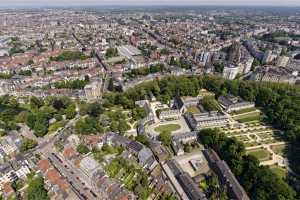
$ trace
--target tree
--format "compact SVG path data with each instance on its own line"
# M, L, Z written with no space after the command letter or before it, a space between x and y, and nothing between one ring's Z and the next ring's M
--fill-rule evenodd
M50 57L50 61L71 61L80 60L84 60L88 58L88 56L87 56L83 53L79 51L65 51L61 53L61 54L56 57ZM63 45L63 43L60 44Z
M115 48L109 48L106 50L105 57L108 58L114 57L118 56L118 50Z
M201 103L206 111L210 111L208 112L213 111L220 110L220 108L218 102L213 98L215 97L205 96L201 101Z
M177 200L177 198L176 197L172 195L167 195L165 194L161 196L159 200Z
M77 114L76 111L76 106L74 104L70 104L66 109L65 112L67 120L68 119L73 119L76 115Z
M133 108L132 112L132 116L133 120L138 121L136 120L142 119L147 116L147 113L145 109L137 106L138 107Z
M135 140L143 144L148 147L150 146L150 142L147 136L145 135L137 135L135 138Z
M47 126L43 123L36 122L34 125L33 130L34 128L34 134L38 137L43 137L48 131L48 130Z
M98 102L93 102L95 103L88 104L87 109L87 114L91 115L92 117L96 117L101 116L99 115L103 113L103 109L102 105Z
M30 107L33 109L39 108L44 105L44 102L40 99L38 97L32 96L30 99Z
M100 125L97 119L93 117L87 117L85 118L80 120L76 122L75 129L77 134L81 134L83 135L90 134L103 133L103 129Z
M79 144L76 149L80 154L86 154L90 152L89 148L85 145L83 144Z
M128 129L129 131L130 127L125 120L120 120L119 122L118 129L119 133L124 134Z
M30 181L26 190L25 195L25 199L30 200L49 200L50 198L48 196L46 189L44 187L44 181L42 177L38 177L31 180Z
M160 133L159 138L160 140L165 146L170 147L171 145L172 140L171 137L171 133L166 131L164 131Z
M224 64L222 63L215 63L214 65L215 71L219 73L223 73L224 68Z
M21 144L20 151L23 152L24 152L37 146L37 142L33 140L27 138L23 138Z

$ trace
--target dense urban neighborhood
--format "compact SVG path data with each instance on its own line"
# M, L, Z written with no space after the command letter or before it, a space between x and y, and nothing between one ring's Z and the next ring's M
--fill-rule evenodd
M300 200L300 7L274 7L147 6L143 7L101 7L0 9L0 199L19 200L202 200Z

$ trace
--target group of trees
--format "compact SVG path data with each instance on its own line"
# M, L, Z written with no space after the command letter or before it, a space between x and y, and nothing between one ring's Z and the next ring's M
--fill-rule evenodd
M14 75L14 73L0 73L0 79L9 79L13 77Z
M219 73L223 73L224 67L224 63L215 63L213 64L214 66L215 71Z
M169 55L170 53L170 51L166 48L164 48L160 50L160 54L165 55Z
M99 121L94 117L88 117L78 120L75 126L76 132L79 134L85 135L88 134L92 134L103 133L104 130L103 129L100 125Z
M210 96L206 96L201 100L201 104L205 110L209 112L212 111L216 111L220 110L220 107L218 103L215 99L215 98Z
M48 97L44 100L33 96L31 97L27 107L27 109L22 108L22 111L15 116L15 120L18 122L25 123L33 130L36 136L41 137L48 133L49 124L49 120L53 118L59 121L63 120L62 115L65 115L67 119L71 119L75 117L76 111L75 104L69 98L65 97Z
M200 145L199 144L197 141L196 141L189 143L184 143L183 145L184 149L184 153L185 152L189 153L190 152L194 149L199 148Z
M132 119L135 121L137 121L146 117L147 115L147 113L145 109L138 106L135 106L132 110Z
M192 68L192 64L188 61L182 58L181 58L177 60L172 56L170 60L169 64L175 66L185 69L190 69Z
M118 56L118 49L116 48L108 48L106 51L105 56L107 59L110 58Z
M142 76L145 76L149 74L158 73L156 72L161 72L163 71L165 67L164 64L155 64L157 65L152 65L149 67L145 67L131 70L131 71L126 74L130 77Z
M227 193L225 187L223 187L218 177L215 173L212 173L211 176L209 176L204 179L200 182L200 188L204 191L206 196L211 200L215 200L219 199L221 200L225 200L229 199L227 195Z
M0 129L4 130L5 134L8 131L12 130L16 130L17 128L15 117L20 111L21 110L19 104L15 98L7 95L5 96L0 97Z
M156 46L149 44L140 44L142 45L138 46L138 49L141 50L142 54L144 57L148 57L149 58L151 56L152 52L157 50L157 46Z
M76 130L78 134L93 134L102 133L106 130L107 131L112 131L120 134L124 134L130 127L127 123L126 119L127 117L122 111L118 109L115 111L113 109L109 109L109 111L105 111L103 105L98 102L92 103L90 104L81 102L80 106L80 114L84 116L84 115L88 115L87 117L80 120L76 123ZM139 108L134 107L132 111L134 112L134 119L138 119L141 117L145 116L144 111Z
M44 179L41 177L36 177L29 181L29 183L25 193L25 199L28 200L48 200L50 199L48 195L47 191L44 187Z
M267 200L272 199L281 200L279 199L291 200L295 198L295 193L288 185L288 184L278 177L267 167L259 165L259 161L255 157L246 154L245 148L243 144L239 142L234 138L228 138L225 134L220 132L216 129L208 129L200 131L199 136L203 144L207 145L215 150L227 163L241 184L247 192L251 199L256 200Z
M80 60L84 60L88 58L88 56L83 53L79 51L65 51L63 52L59 55L55 57L50 56L50 61L71 61Z
M79 134L90 134L103 133L104 129L100 126L99 118L102 113L104 112L104 108L102 106L99 102L89 103L84 102L80 102L79 104L80 114L82 116L86 116L86 117L81 119L78 121L77 122L75 126L76 132Z
M31 76L32 75L32 71L30 70L21 70L19 73L19 75L27 76Z
M127 122L126 120L127 116L121 111L111 111L106 113L110 120L111 121L109 125L109 129L112 131L123 135L126 131L130 129L130 127Z
M171 132L166 131L162 131L159 136L159 140L161 141L164 146L171 148L172 139L171 136Z
M150 143L149 139L146 135L142 134L140 134L136 136L135 139L137 141L148 147L150 147Z
M79 152L81 154L86 154L90 152L90 150L87 146L83 144L79 144L76 148L77 152Z
M54 87L58 89L84 89L85 86L90 82L89 77L90 76L84 76L86 77L82 80L79 79L66 81L59 81L54 83Z
M21 144L20 151L23 152L24 152L37 146L37 142L33 140L27 138L23 138Z

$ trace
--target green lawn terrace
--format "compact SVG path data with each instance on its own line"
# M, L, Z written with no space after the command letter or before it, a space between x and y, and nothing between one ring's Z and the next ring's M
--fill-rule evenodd
M288 174L288 170L286 168L275 165L271 165L273 166L270 166L270 168L274 174L275 174L280 178L285 180L286 179Z
M262 148L259 148L255 149L247 150L247 154L250 155L251 155L257 158L260 162L265 161L271 160L272 159L272 155L271 154L267 149Z
M253 107L249 107L251 108L240 109L242 110L236 110L228 113L234 116L238 115L245 114L252 112L258 111L257 108Z
M191 106L187 107L187 112L189 112L193 114L197 114L201 113L200 108L199 110L198 106Z
M263 116L261 112L259 110L255 109L254 111L246 112L240 114L234 115L232 115L232 118L237 121L241 123L254 122L260 122L262 120Z
M157 126L154 130L157 132L161 133L163 132L167 132L171 133L180 129L182 127L178 124L168 124L164 125L161 125Z
M274 152L275 153L282 156L287 156L288 150L288 146L285 144L281 144L283 145L271 145L271 148Z

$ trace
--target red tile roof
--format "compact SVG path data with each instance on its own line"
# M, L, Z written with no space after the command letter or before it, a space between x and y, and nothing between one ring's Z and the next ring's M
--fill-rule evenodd
M8 182L4 184L3 187L3 192L6 197L10 196L11 195L15 192L10 183Z
M57 183L57 184L61 190L66 191L67 191L67 190L69 187L69 183L65 180L61 178L56 181Z
M37 165L39 170L43 172L43 173L47 173L45 172L50 168L50 164L48 160L46 159L42 160L40 160Z
M66 159L70 159L76 155L76 152L74 148L72 147L68 147L70 148L66 148L63 153L63 155Z
M53 169L49 169L46 174L47 179L53 184L56 184L58 179L60 179L60 175L57 170Z
M118 200L128 200L128 196L127 195L122 197Z

